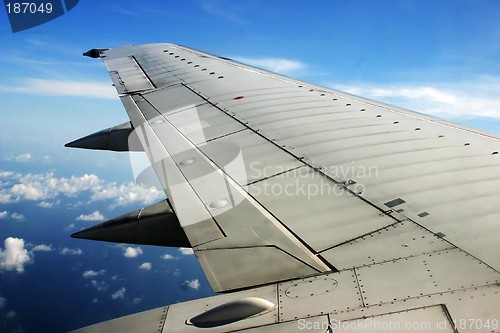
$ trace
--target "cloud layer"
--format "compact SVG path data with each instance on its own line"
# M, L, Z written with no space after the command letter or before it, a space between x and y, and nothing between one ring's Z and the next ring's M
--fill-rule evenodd
M35 252L51 252L55 250L52 244L44 244L34 245L29 243L25 243L24 239L9 237L4 240L4 248L0 248L0 271L14 271L18 273L23 273L26 265L34 262ZM83 251L78 248L74 249L65 247L59 250L59 254L64 255L82 255ZM96 273L98 274L102 274L106 271L103 270ZM92 274L94 271L88 271L87 274Z
M20 163L24 163L30 161L32 158L32 154L28 153L24 153L26 154L12 155L10 155L4 158L7 161L14 161Z
M9 213L11 212L5 211L0 211L0 219L10 219L14 220L18 222L25 220L25 216L22 214L15 212Z
M55 80L32 78L23 78L19 85L13 86L0 85L0 91L12 93L17 93L43 95L68 96L107 99L117 99L118 97L115 90L110 83L92 82L84 82L65 80Z
M271 57L238 57L233 57L233 59L239 62L281 74L290 75L307 68L306 64L301 61L283 58Z
M415 83L409 82L389 85L373 83L351 84L347 85L331 83L327 83L327 85L342 91L414 110L432 115L443 117L486 117L500 119L500 97L498 93L500 89L500 78L483 76L479 76L466 82L451 82Z
M18 172L4 171L0 170L0 203L10 203L23 200L38 201L46 208L50 208L51 204L46 200L55 199L60 196L70 197L74 197L85 192L90 193L90 199L94 201L105 200L113 200L112 207L117 206L124 206L133 203L139 202L145 204L153 203L164 197L164 193L153 186L147 188L137 185L132 182L128 182L120 184L103 180L96 175L92 174L85 174L81 176L61 177L57 177L52 173L31 173L23 174ZM100 212L93 212L92 214L79 216L78 219L88 221L97 221L104 218Z

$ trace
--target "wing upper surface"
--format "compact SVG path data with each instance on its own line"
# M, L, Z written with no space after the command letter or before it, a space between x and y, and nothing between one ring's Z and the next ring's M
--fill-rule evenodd
M500 267L498 252L500 182L499 141L496 137L467 129L426 116L297 81L179 46L167 44L150 44L111 49L102 54L121 99L161 182L213 288L219 292L392 260L396 257L410 257L460 248L462 253L497 271Z

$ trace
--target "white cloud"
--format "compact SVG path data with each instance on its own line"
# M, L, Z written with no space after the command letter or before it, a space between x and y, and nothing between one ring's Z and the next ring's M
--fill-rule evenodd
M95 271L93 270L86 270L88 271L83 271L85 272L81 275L85 278L92 278L101 275L105 274L106 270Z
M126 290L126 288L122 287L111 295L111 298L115 300L118 299L124 299L125 294Z
M56 178L52 173L40 174L24 174L8 172L0 172L0 179L5 179L17 182L12 187L0 189L0 203L7 203L22 200L45 200L62 195L69 197L73 197L88 190L91 194L91 200L114 200L113 206L122 206L137 202L141 202L145 204L151 203L159 200L164 197L164 193L154 187L148 188L144 188L131 182L118 185L113 182L106 182L100 179L95 175L86 174L80 177L74 176L67 178ZM48 208L51 204L39 204ZM83 214L81 219L85 218ZM93 216L97 218L98 214Z
M12 317L16 316L16 312L15 311L11 311L7 313L6 312L5 318L14 318Z
M146 262L142 263L139 267L139 269L146 270L151 270L152 268L152 264L149 262Z
M76 227L77 226L73 223L70 224L66 227L63 229L66 231L70 231L75 229Z
M9 237L4 240L4 249L0 249L0 270L5 270L9 271L14 270L20 273L24 272L24 266L30 262L31 260L27 250L24 247L24 240L17 238Z
M76 220L85 221L102 221L106 218L98 211L94 211L93 213L85 215L79 215L76 219Z
M10 171L6 171L0 170L0 178L3 179L8 179L14 176L15 174L14 172Z
M11 218L18 222L21 221L25 220L25 216L22 214L15 212L11 214Z
M93 304L95 304L99 303L99 299L98 298L94 298L92 301Z
M90 191L100 185L101 181L96 175L88 174L79 177L75 176L68 178L58 178L54 177L53 173L37 174L24 174L16 173L11 178L15 179L18 182L10 188L8 193L17 199L34 200L43 200L53 198L59 195L64 195L70 197L74 196L83 191Z
M195 280L187 280L182 283L182 286L197 290L198 289L199 289L201 285L198 279L193 279Z
M24 78L18 86L0 86L0 91L12 93L18 93L34 95L45 95L66 96L109 99L117 99L118 97L115 89L111 85L110 83L94 82L84 82L64 80L52 80L32 78Z
M115 202L114 206L125 206L136 202L151 203L159 200L164 197L164 193L156 188L154 187L150 187L146 188L132 183L127 183L119 185L113 183L109 183L105 186L101 187L99 191L95 191L91 198L93 200L100 200L113 199Z
M138 304L142 303L142 299L139 297L133 299L133 304L137 305Z
M43 202L38 203L38 206L42 208L52 208L54 205L59 203L59 201L53 202L41 201Z
M241 11L246 7L241 4L245 2L229 1L221 1L205 0L201 2L201 8L207 12L211 14L238 24L246 24L247 22L242 18L245 14Z
M0 309L4 308L7 302L7 299L3 297L0 296Z
M174 259L174 256L173 256L169 254L164 254L164 255L160 257L165 260L170 260Z
M134 258L142 254L143 252L141 248L139 247L126 247L123 255L128 258Z
M184 255L193 255L194 253L193 249L191 248L186 248L182 247L178 249L181 254Z
M1 191L0 189L0 203L10 203L14 201L14 200L11 194L8 193L7 194L3 188Z
M39 245L35 245L37 246L33 247L32 251L37 252L48 252L53 251L52 245L41 244Z
M7 211L1 211L0 214L0 219L5 219L10 218L18 222L25 220L25 216L22 214L16 212L10 213Z
M16 162L25 163L23 162L28 162L32 157L33 156L29 153L25 153L27 154L21 154L16 156L15 158Z
M265 57L260 58L246 57L233 57L233 59L239 62L274 72L289 75L297 72L298 71L307 69L307 65L301 61L283 58Z
M14 161L20 163L24 163L29 161L30 159L31 161L32 155L29 153L24 153L26 154L12 155L8 156L4 159L7 161Z
M135 203L149 204L158 201L164 197L164 192L154 187L145 188L131 182L120 184L113 182L107 182L92 174L85 174L81 176L61 177L62 178L55 177L53 173L25 174L14 172L0 171L0 203L10 203L22 200L42 201L39 205L43 207L48 207L52 204L42 203L59 196L74 197L85 192L89 192L93 201L106 200L114 200L112 207L117 206L123 206ZM85 218L83 214L81 219Z
M77 248L78 249L73 249L65 247L60 252L60 254L65 255L79 255L83 254L83 251L81 249Z
M326 84L336 89L360 96L381 101L413 110L440 117L487 117L500 119L500 97L498 93L500 89L500 78L480 76L464 82L404 83L394 85L376 84L378 83L345 85L339 84Z
M89 271L85 271L82 275L84 278L88 278L95 277L98 275L98 272L91 270L87 270Z
M109 286L106 282L102 281L95 280L91 280L90 282L90 286L91 286L97 290L98 291L104 291L108 289L109 287Z

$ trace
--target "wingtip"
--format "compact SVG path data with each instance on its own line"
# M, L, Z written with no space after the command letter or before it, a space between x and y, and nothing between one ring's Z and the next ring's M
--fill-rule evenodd
M81 232L79 231L80 232L76 232L70 235L71 239L72 238L80 239L85 238L81 236Z
M74 140L76 141L67 142L69 143L64 144L64 147L71 148L77 148L76 143L79 140Z
M103 52L104 52L110 49L108 48L93 48L95 49L87 50L89 51L83 53L83 56L85 56L93 58L99 58Z
M102 224L104 223L101 223L85 229L75 232L71 234L71 238L79 239L100 240L101 240L99 237L95 237L97 232L97 236L99 236L99 230L102 229ZM107 239L101 239L105 241Z

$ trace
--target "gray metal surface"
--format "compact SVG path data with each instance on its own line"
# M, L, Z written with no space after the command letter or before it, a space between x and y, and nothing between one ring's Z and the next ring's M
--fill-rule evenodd
M338 323L334 322L333 326L335 332L369 332L408 331L421 331L430 332L451 333L455 332L453 325L448 318L444 309L440 305L435 306L412 309L375 316L367 318L363 317L350 320Z
M226 303L250 297L257 297L268 301L274 304L278 304L277 294L275 285L263 287L231 294L222 295L222 297L212 297L199 300L182 303L169 307L168 317L173 319L171 320L167 319L162 332L226 332L239 330L251 327L274 324L279 322L278 308L276 308L259 316L253 318L245 319L221 327L209 328L198 328L191 325L186 325L185 321L206 311Z
M372 232L343 244L321 252L321 255L328 260L335 261L336 268L345 269L353 267L360 267L369 265L418 255L426 253L432 253L453 248L455 247L446 241L409 220L406 220Z
M164 331L190 332L200 330L184 323L206 309L246 297L261 297L279 306L272 313L226 325L222 331L247 330L251 332L302 330L301 324L310 326L311 330L328 331L322 323L341 321L356 324L348 330L381 331L376 327L366 327L368 322L401 325L432 322L429 331L498 332L500 269L499 243L500 225L500 143L499 138L417 113L291 79L172 44L149 44L110 49L101 53L136 132L214 290L221 291L249 289L207 299L170 306ZM461 323L469 319L476 320L470 325Z
M127 333L146 332L157 333L162 332L166 317L167 317L168 307L162 307L142 312L128 316L119 318L79 329L71 332L76 333L99 333L120 332Z
M144 91L155 88L143 72L136 60L132 57L120 57L122 58L112 59L106 62L112 81L119 94L138 92L139 91Z
M398 221L392 217L386 215L354 196L341 186L334 183L326 177L307 167L303 167L250 185L248 190L281 221L318 253L356 237L392 224ZM335 266L334 259L329 262Z

